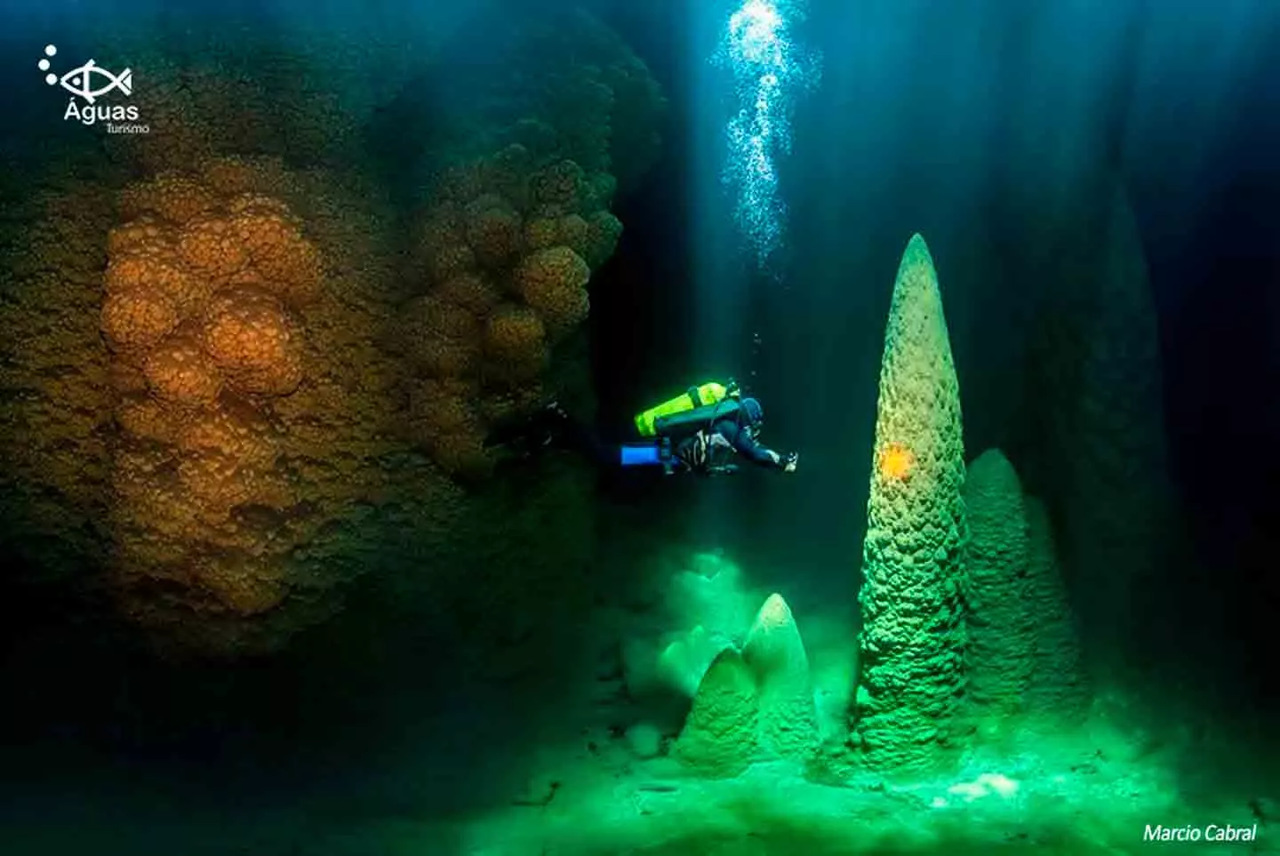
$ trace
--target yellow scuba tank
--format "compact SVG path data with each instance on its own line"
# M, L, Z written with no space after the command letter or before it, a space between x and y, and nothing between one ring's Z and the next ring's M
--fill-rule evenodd
M739 394L737 386L731 379L728 384L709 382L690 388L684 393L636 415L634 421L639 434L643 437L652 437L656 435L656 421L663 417L668 417L690 410L718 403L729 397L735 397Z

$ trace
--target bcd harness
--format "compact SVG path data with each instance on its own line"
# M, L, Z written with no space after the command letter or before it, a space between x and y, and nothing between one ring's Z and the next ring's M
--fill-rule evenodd
M677 462L692 472L702 475L729 474L737 472L738 466L725 459L736 454L736 449L721 433L699 428L697 432L678 443L673 450L669 437L662 440L662 454L664 473L671 474L674 470L674 463Z

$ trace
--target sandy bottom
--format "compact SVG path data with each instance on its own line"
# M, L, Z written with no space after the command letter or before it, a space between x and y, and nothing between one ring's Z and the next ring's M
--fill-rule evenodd
M1280 765L1273 756L1224 727L1216 743L1203 735L1159 736L1116 721L1100 703L1088 722L1066 734L1040 723L1009 724L983 734L987 747L969 752L952 774L905 784L889 784L869 774L856 775L836 786L813 783L785 765L759 764L734 780L699 780L664 754L642 761L632 741L583 726L592 718L566 719L530 756L499 761L484 808L441 817L443 787L463 791L495 772L459 767L454 778L440 779L438 754L402 758L390 780L360 782L350 770L334 769L328 794L286 795L267 804L251 794L221 793L217 807L178 796L172 788L130 780L129 770L109 769L94 777L33 783L28 796L0 809L5 855L146 856L150 854L292 856L606 856L612 854L731 856L876 856L892 854L1101 854L1178 853L1233 856L1280 853ZM1255 829L1256 841L1144 842L1147 825L1204 831L1211 826Z
M617 639L637 635L636 626L610 621L598 645L583 645L585 665L564 665L585 676L578 690L550 699L534 693L526 706L485 696L451 698L434 719L412 698L399 699L412 713L413 733L397 744L384 735L383 767L312 758L305 790L251 774L233 785L178 781L204 773L195 766L176 779L145 778L116 764L91 774L28 783L0 803L0 852L6 856L234 856L677 856L889 856L893 854L1188 854L1238 856L1280 853L1280 755L1270 737L1274 724L1210 714L1194 685L1159 703L1134 690L1099 690L1083 722L999 719L978 726L971 750L933 778L891 783L869 773L854 774L836 784L813 782L786 764L759 764L730 781L698 778L666 755L687 705L664 720L656 708L635 700L615 656L596 658L592 651L617 651ZM848 621L804 620L819 706L829 723L841 722L849 658ZM725 612L724 626L741 626L760 601L756 591ZM1159 827L1190 830L1199 841L1149 841ZM1257 833L1255 840L1210 841L1226 827ZM540 708L553 711L548 721L514 732ZM717 590L715 604L733 600Z
M706 854L754 856L793 854L1026 853L1049 854L1107 854L1150 853L1245 854L1280 853L1280 818L1271 816L1275 786L1249 774L1239 781L1211 784L1174 768L1174 758L1186 759L1185 746L1151 745L1140 735L1120 733L1098 718L1068 737L1024 727L999 739L1000 746L969 754L957 774L892 786L872 776L857 776L837 787L811 783L783 765L757 765L738 779L714 781L691 779L671 760L627 761L620 752L593 757L563 757L544 772L520 803L454 824L442 837L454 841L468 856L585 856L589 854ZM1181 843L1144 840L1148 825L1198 829L1201 841ZM1255 830L1256 841L1209 842L1210 825Z

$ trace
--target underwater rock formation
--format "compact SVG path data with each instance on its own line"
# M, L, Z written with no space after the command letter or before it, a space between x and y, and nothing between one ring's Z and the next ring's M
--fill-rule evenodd
M325 365L346 339L321 323L348 306L323 306L328 295L320 253L287 203L269 191L286 192L292 179L277 163L220 159L194 174L166 174L123 190L117 207L126 221L111 231L100 325L110 349L118 437L112 445L113 502L109 512L114 550L114 585L124 611L144 625L188 637L196 648L242 647L256 634L253 618L278 609L296 589L308 591L311 611L335 562L316 575L307 573L304 546L311 547L320 527L337 521L343 506L369 489L359 473L336 485L323 471L342 464L344 444L361 436L352 424L374 403L349 395L326 394L334 369ZM334 424L334 415L347 424L325 437L325 449L311 449L305 428L294 437L295 425ZM371 367L369 354L337 371ZM342 320L359 330L360 314L350 313ZM376 370L362 381L377 388ZM280 405L299 392L294 408Z
M1158 332L1144 255L1134 216L1123 190L1118 188L1112 199L1097 301L1086 331L1079 395L1069 429L1079 445L1069 459L1075 506L1071 518L1073 550L1081 582L1091 590L1091 600L1106 606L1108 627L1121 627L1132 611L1133 599L1159 574L1160 547L1170 535L1164 514L1166 461Z
M859 640L859 683L856 702L855 743L868 767L889 772L912 773L936 764L940 750L948 745L963 686L963 652L965 641L960 589L967 536L962 491L965 472L959 392L936 274L925 240L915 234L905 250L897 276L886 331L880 378L874 455L863 557L863 582L859 597L863 625Z
M108 159L95 152L51 165L56 186L45 198L27 191L20 224L4 223L6 303L0 306L3 480L0 500L10 544L46 582L73 579L94 594L107 590L121 613L168 651L232 655L277 650L294 634L342 608L342 582L382 570L381 584L440 607L427 621L454 622L478 650L507 645L518 654L491 668L507 674L556 660L535 653L528 639L558 637L589 604L592 513L580 466L548 463L535 486L497 483L464 492L444 472L483 471L489 462L480 442L486 426L536 402L543 379L568 396L586 387L573 331L587 310L585 276L612 254L622 226L607 209L618 182L606 172L611 134L602 118L577 109L578 132L543 108L548 98L527 98L505 122L458 126L467 143L432 162L425 231L412 239L426 265L406 286L389 190L370 181L349 145L356 138L342 83L310 71L311 58L264 52L233 32L231 46L211 60L208 43L129 55L149 76L135 100L151 133L107 140ZM404 441L404 423L416 424L432 461ZM520 155L517 123L540 142L537 156ZM526 76L546 96L558 85L552 76ZM526 605L552 590L561 594L535 615ZM446 247L433 241L430 224L448 224ZM407 334L389 349L386 334L396 324ZM423 203L422 184L398 182ZM575 138L587 171L568 156ZM289 162L261 160L260 153L282 154ZM338 161L342 173L311 168Z
M650 72L616 35L587 13L549 14L523 10L458 35L458 61L448 52L382 112L369 137L401 153L406 127L419 129L412 151L389 159L396 168L387 177L408 208L419 212L406 279L415 283L389 339L416 372L403 389L409 413L404 433L450 475L474 481L489 474L496 454L483 443L493 425L519 416L542 399L542 382L554 366L551 350L565 347L591 311L587 282L615 250L623 226L609 209L622 178L633 179L654 163L665 102ZM472 61L473 38L504 57L501 75ZM435 92L444 77L449 80L448 92Z
M1091 594L1080 606L1100 663L1114 659L1139 626L1133 619L1136 596L1152 587L1169 552L1164 548L1176 535L1170 521L1158 329L1145 261L1135 218L1123 188L1115 181L1101 208L1092 214L1093 234L1077 239L1078 272L1041 310L1045 323L1039 348L1038 384L1046 417L1041 452L1051 488L1046 494L1062 524L1060 544L1065 571L1077 589Z
M107 186L81 181L72 169L65 174L30 180L29 194L5 208L0 286L6 297L0 308L0 434L0 535L12 555L22 560L6 570L11 580L34 584L54 584L77 580L83 568L105 562L102 513L111 500L108 446L113 432L112 399L106 346L98 332L102 271L106 264L106 236L114 215L114 192Z
M1068 720L1081 718L1089 706L1090 696L1082 662L1076 626L1059 566L1050 518L1043 502L1031 495L1024 498L1029 544L1026 592L1026 607L1032 623L1034 661L1029 683L1026 689L1024 709L1030 712L1048 714Z
M529 52L544 58L556 57L556 62L543 64L545 76L532 96L539 105L538 114L548 116L556 137L555 148L588 170L611 173L624 191L636 188L657 160L660 149L660 132L667 108L666 99L646 66L617 35L596 18L579 9L559 17L538 16L541 20L526 37Z
M694 697L692 709L680 734L672 746L673 756L702 775L714 778L730 778L745 772L754 759L759 699L757 695L755 677L736 649L727 649L717 656L704 676Z
M406 365L386 349L385 334L405 296L384 191L356 172L292 171L276 160L238 157L202 160L172 150L160 162L181 167L120 190L147 158L129 158L129 172L96 156L52 165L51 190L28 198L4 233L6 302L0 309L3 479L0 492L8 543L41 582L76 585L85 609L109 593L118 612L166 653L234 656L279 650L298 632L340 611L346 582L368 573L418 601L441 606L423 620L455 623L476 648L475 663L507 675L555 660L535 653L528 640L557 638L590 603L591 505L579 468L549 465L536 484L464 492L400 438ZM541 319L514 294L501 294L487 278L458 275L424 298L492 323L467 329L466 347L441 356L431 381L455 358L476 359L501 383L483 402L486 419L519 406L518 385L547 372L571 375L573 366L545 366ZM475 241L500 251L506 212L488 204L475 208L466 228ZM609 220L596 216L569 221L565 239L611 251ZM426 396L440 422L458 418L445 396ZM533 613L526 605L554 589L556 604ZM500 662L491 655L497 645L525 653ZM455 321L434 309L424 314L446 328ZM456 461L474 450L463 442L448 452ZM508 572L516 556L525 571Z
M163 176L123 192L119 208L128 221L110 232L101 327L114 355L112 368L119 397L115 417L124 434L114 450L113 482L117 500L113 512L123 589L141 586L143 578L171 583L236 614L251 615L276 607L289 590L279 563L294 544L278 542L264 555L266 540L237 516L239 509L258 508L279 514L297 502L280 462L279 434L264 399L293 392L302 381L301 331L291 313L292 295L314 297L321 271L316 247L304 238L287 207L279 199L242 192L223 196L206 181L178 176Z
M756 677L759 696L757 745L762 756L805 762L811 759L817 750L818 736L814 695L807 654L793 616L784 599L777 593L771 595L761 607L743 645L742 656Z
M1074 621L1058 561L1047 508L1035 497L1024 495L1017 471L999 449L987 450L969 465L964 488L965 510L970 534L963 585L967 644L965 652L966 697L977 715L1029 713L1070 720L1079 716L1089 703Z
M667 643L658 657L655 676L662 686L672 688L692 698L696 693L702 677L716 657L727 648L734 647L731 639L723 635L714 634L700 624Z
M661 623L637 628L623 647L625 682L633 699L656 693L664 695L672 691L691 700L708 666L721 651L732 646L740 651L758 610L764 594L749 587L738 565L720 551L690 552L684 549L667 549L660 551L655 564L658 569L651 578L665 580L660 592L655 589L638 597L656 606L661 603Z
M445 471L462 476L485 475L493 461L483 442L490 425L539 401L542 377L549 365L550 351L587 318L590 302L586 286L592 271L586 259L606 260L614 250L622 226L605 208L613 183L607 175L587 175L576 163L561 159L538 166L522 146L509 146L490 158L459 165L447 171L432 193L433 202L419 233L419 267L428 284L428 292L406 303L394 338L415 372L408 386L411 437L422 444Z
M693 697L693 705L676 745L675 756L702 774L718 777L737 775L753 762L787 760L806 767L818 755L820 739L809 662L796 622L781 594L770 595L758 611L740 649L723 634L712 635L700 626L674 642L662 653L658 667L668 681L687 682L699 666L705 668Z
M616 32L585 10L557 11L531 6L509 10L498 20L484 15L455 37L456 54L448 51L384 111L386 129L375 127L375 135L399 136L414 128L413 176L427 175L443 165L485 157L513 143L523 146L538 160L559 159L572 161L591 174L611 175L610 183L625 193L637 188L658 159L668 102L647 66ZM501 65L474 62L475 46L482 44L490 55L503 57Z
M257 40L242 30L212 34L201 28L199 37L176 32L165 38L163 50L157 50L154 35L117 48L123 64L146 70L147 85L138 87L131 98L148 133L106 136L109 152L144 175L170 170L184 170L212 157L235 155L286 157L292 165L349 165L358 157L359 119L344 88L344 73L331 58L305 54Z
M368 212L324 176L291 174L277 162L222 159L112 191L113 174L94 162L75 172L98 176L99 182L78 181L26 215L35 223L21 237L38 266L12 265L14 303L1 311L6 363L0 381L13 406L4 409L4 505L20 530L8 543L44 575L113 596L119 611L167 652L225 654L270 650L338 608L337 585L371 565L353 531L371 532L365 500L387 476L374 462L387 453L386 361L374 349L381 269L370 241Z
M967 639L965 663L968 700L988 713L1014 712L1019 708L1033 668L1033 613L1029 607L1029 546L1022 488L1016 470L1000 450L990 448L969 465L964 488L965 509L970 535L965 561L964 592Z

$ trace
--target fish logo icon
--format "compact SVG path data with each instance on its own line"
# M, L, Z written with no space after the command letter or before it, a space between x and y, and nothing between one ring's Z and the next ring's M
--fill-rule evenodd
M90 104L94 103L95 99L104 95L118 88L126 96L132 93L132 69L125 69L118 76L95 64L94 60L91 59L82 66L63 75L59 82L62 87L72 93L81 97ZM96 89L90 89L93 76L99 76L105 79L105 83Z
M85 64L66 73L59 79L53 72L46 75L46 83L50 85L60 84L63 88L92 105L96 99L117 89L125 95L130 95L132 91L132 70L127 68L117 75L97 65L91 58ZM50 45L44 50L47 56L56 55L56 46ZM41 70L47 71L50 65L47 59L41 59L39 66ZM94 89L95 77L102 78L104 82Z

